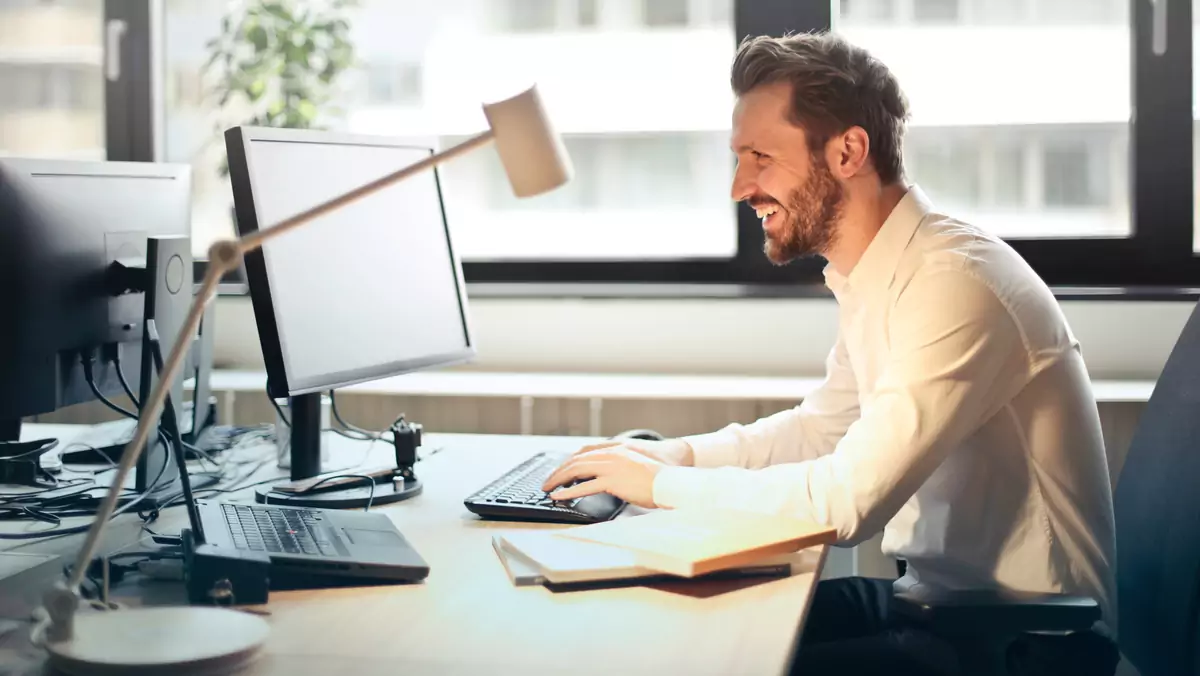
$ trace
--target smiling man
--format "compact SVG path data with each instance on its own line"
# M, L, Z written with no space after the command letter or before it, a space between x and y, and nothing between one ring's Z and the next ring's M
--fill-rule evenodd
M903 177L902 140L909 109L896 79L879 59L833 35L798 35L744 40L731 67L736 103L731 144L738 160L731 196L749 203L763 219L766 256L779 266L808 254L826 258L825 279L839 305L839 336L826 361L826 380L798 406L747 425L734 424L714 433L660 442L618 441L583 448L549 478L546 490L579 481L554 493L561 500L604 490L637 505L668 508L721 507L789 515L835 527L841 545L853 545L882 531L884 552L908 561L901 580L840 579L819 583L794 668L800 674L961 674L964 647L949 638L931 635L888 612L893 587L989 588L1084 594L1100 600L1104 621L1093 630L1066 635L1026 635L994 648L1014 673L1112 674L1115 668L1115 540L1109 477L1097 410L1078 345L1049 289L1010 247L987 231L940 213L923 192Z

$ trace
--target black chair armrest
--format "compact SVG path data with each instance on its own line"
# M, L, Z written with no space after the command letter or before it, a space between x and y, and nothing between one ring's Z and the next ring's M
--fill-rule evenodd
M1044 631L1079 631L1089 629L1101 616L1099 605L1093 598L1060 594L991 590L964 590L954 591L919 589L900 592L894 595L891 602L893 611L914 621L928 626L933 631L940 634L997 635Z

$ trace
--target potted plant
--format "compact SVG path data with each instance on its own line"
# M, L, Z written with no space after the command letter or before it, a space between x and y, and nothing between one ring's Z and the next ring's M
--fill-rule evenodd
M261 126L305 129L325 128L328 119L344 113L334 102L339 93L341 76L356 65L354 45L349 38L349 10L357 4L357 0L274 0L266 2L233 2L222 19L220 35L206 43L208 59L204 67L205 80L210 83L209 93L219 110L217 136L219 142L224 129L236 125ZM219 166L222 177L229 171L224 158Z

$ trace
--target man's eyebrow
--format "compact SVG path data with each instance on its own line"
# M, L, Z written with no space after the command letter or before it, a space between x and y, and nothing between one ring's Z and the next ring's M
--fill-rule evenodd
M754 148L747 144L743 144L736 147L731 146L731 150L736 153L749 152L754 150Z

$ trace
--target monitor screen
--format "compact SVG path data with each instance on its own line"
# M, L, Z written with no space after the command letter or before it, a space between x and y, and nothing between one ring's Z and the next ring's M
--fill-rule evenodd
M429 367L464 361L473 355L460 263L453 248L435 171L424 171L324 215L264 245L260 254L247 254L246 268L273 396L305 394ZM226 133L239 227L243 234L274 224L432 155L432 144L303 130L237 128Z

